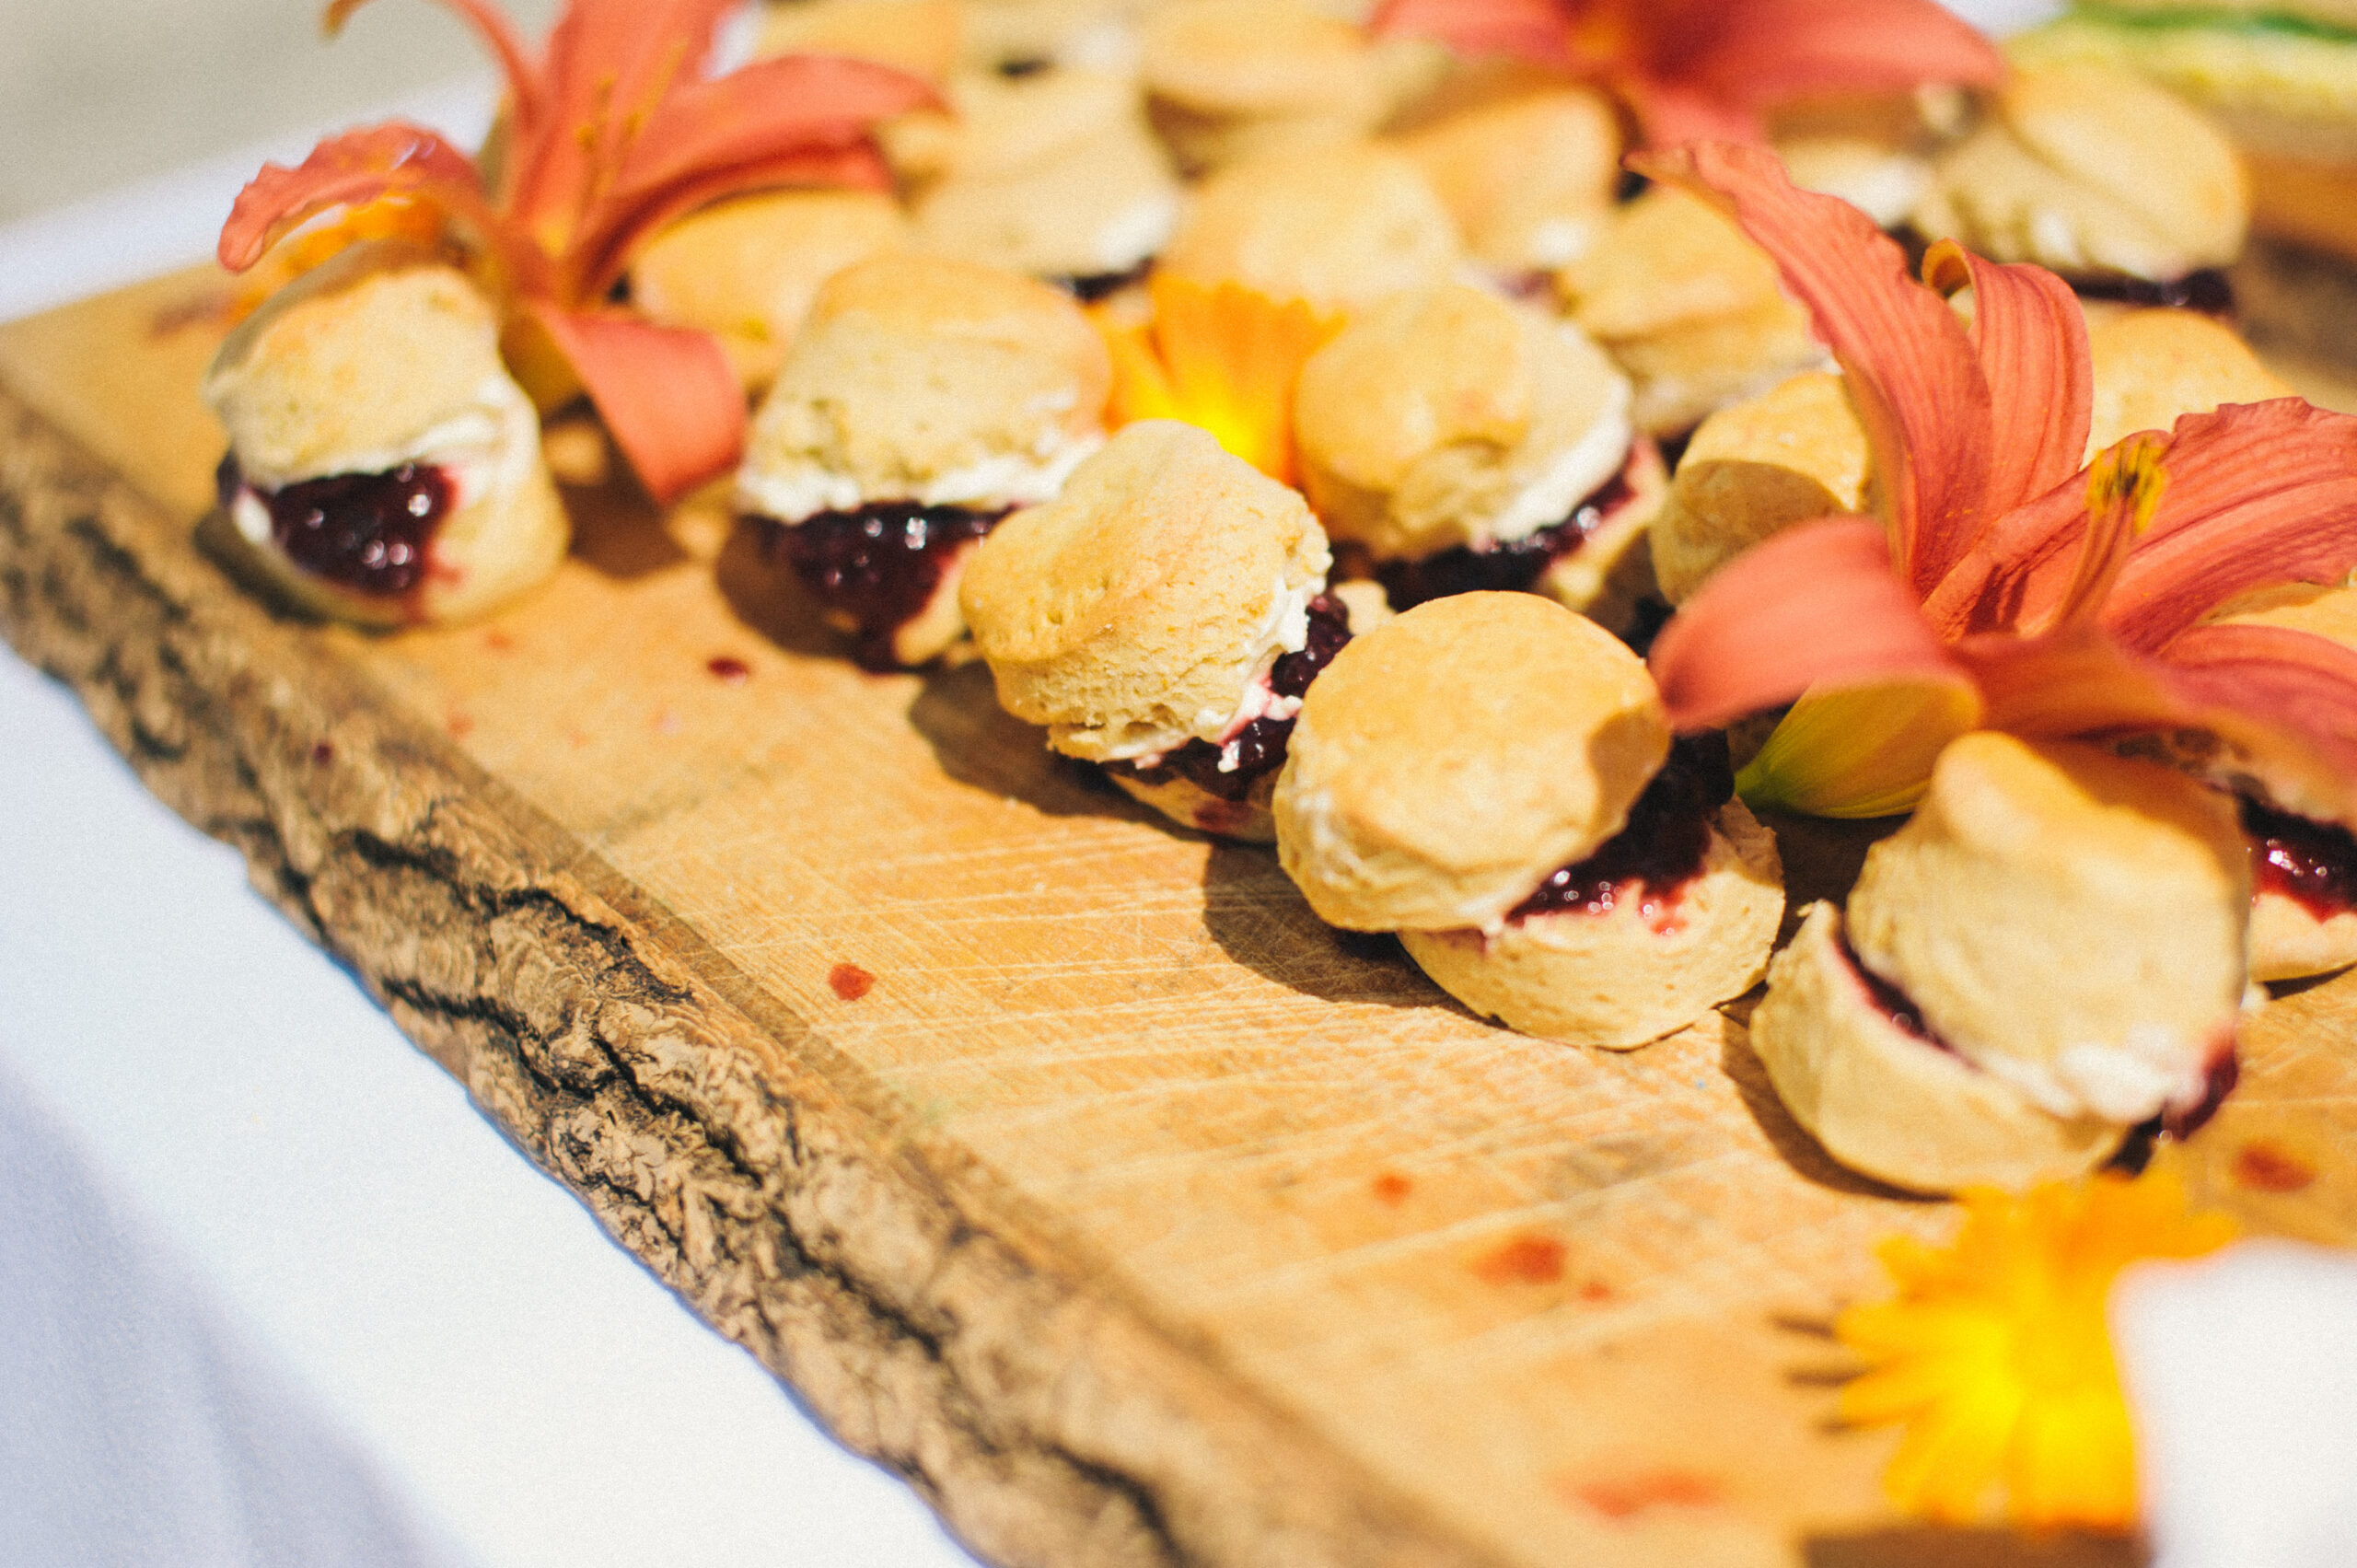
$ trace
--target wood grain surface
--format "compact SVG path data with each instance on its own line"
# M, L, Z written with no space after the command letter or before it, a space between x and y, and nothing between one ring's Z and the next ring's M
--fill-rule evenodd
M1009 1564L1791 1564L2128 1562L2127 1545L1909 1528L1885 1511L1875 1480L1895 1439L1831 1422L1843 1356L1825 1327L1840 1305L1882 1288L1871 1245L1891 1232L1945 1235L1954 1215L1841 1173L1782 1115L1732 1017L1624 1057L1538 1043L1480 1024L1426 983L1391 941L1341 937L1314 921L1268 854L1179 832L1058 761L993 703L983 670L862 675L709 494L660 519L620 488L573 492L582 540L550 588L491 623L375 638L285 617L231 583L199 541L221 438L192 390L217 333L192 306L217 284L180 276L0 329L0 623L21 654L69 681L163 799L247 854L257 886L341 956L496 1122L718 1330L749 1346L851 1444L904 1472L981 1554ZM2247 1030L2243 1088L2190 1150L2200 1193L2264 1232L2357 1240L2357 982L2344 978L2273 1002ZM1837 892L1866 835L1780 826L1798 880Z

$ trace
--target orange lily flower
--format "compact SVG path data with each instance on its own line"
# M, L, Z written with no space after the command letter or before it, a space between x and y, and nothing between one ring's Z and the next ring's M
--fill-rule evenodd
M638 243L669 219L741 190L788 184L889 186L889 173L869 134L877 121L936 100L919 80L865 62L804 56L767 59L714 79L698 71L733 0L571 0L537 60L491 0L444 0L482 33L506 75L505 135L494 172L427 130L396 121L324 140L296 169L270 164L242 192L220 236L219 261L233 273L253 266L277 239L318 213L400 194L434 206L474 246L513 325L538 331L586 391L646 489L664 502L734 466L741 450L746 417L741 394L718 346L708 335L655 327L608 303ZM366 0L333 0L325 15L331 34Z
M1882 519L1829 519L1789 528L1732 562L1683 608L1655 643L1652 663L1677 727L1696 730L1830 690L1897 681L1958 693L1967 720L2032 738L2199 738L2213 777L2258 788L2281 809L2357 827L2357 650L2288 628L2212 623L2218 608L2253 589L2289 583L2339 583L2357 565L2357 420L2289 398L2181 417L2171 432L2133 435L2084 467L2093 380L2084 319L2066 285L2040 268L1996 265L1946 244L1933 248L1917 284L1899 250L1854 207L1794 188L1772 156L1758 148L1704 145L1641 159L1646 170L1720 203L1770 255L1842 367L1869 440ZM1968 285L1974 296L1968 329L1947 300Z
M1985 37L1932 0L1386 0L1370 22L1376 34L1433 38L1465 54L1503 53L1565 71L1609 90L1629 107L1648 145L1665 146L1707 138L1755 143L1765 140L1762 111L1800 97L1850 91L1902 91L1922 85L1993 86L2004 79L2003 59Z
M1296 482L1291 404L1303 365L1343 326L1341 317L1318 313L1304 300L1279 301L1231 282L1204 285L1175 274L1156 273L1148 284L1154 316L1145 324L1122 324L1100 308L1096 318L1111 354L1116 376L1108 419L1116 427L1146 418L1174 419L1207 429L1225 447L1285 484Z

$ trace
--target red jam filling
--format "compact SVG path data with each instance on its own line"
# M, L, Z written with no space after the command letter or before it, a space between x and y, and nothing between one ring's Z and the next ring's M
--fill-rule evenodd
M854 657L863 668L881 672L900 668L894 645L898 630L927 610L957 554L987 534L1006 512L954 506L924 506L910 502L883 502L847 511L825 511L792 526L768 520L770 549L784 558L825 609L852 621Z
M1733 772L1724 734L1710 732L1676 741L1667 761L1632 807L1623 830L1585 860L1558 869L1507 916L1510 921L1570 913L1604 914L1633 903L1656 933L1666 935L1679 928L1678 906L1686 888L1701 873L1708 848L1711 816L1734 796Z
M233 506L241 492L254 494L268 513L273 542L306 574L374 598L399 598L415 591L426 576L431 539L451 509L455 491L446 472L435 465L410 463L385 473L332 475L296 482L273 492L247 486L234 453L225 458L216 472L216 488L225 509Z
M1415 561L1393 560L1377 563L1375 571L1394 610L1402 611L1431 599L1474 591L1529 591L1551 563L1578 551L1612 516L1634 499L1624 468L1578 505L1562 520L1516 540L1495 542L1483 548L1457 547Z
M2241 823L2251 843L2255 892L2273 892L2296 902L2320 922L2357 909L2357 839L2342 827L2273 810L2245 798L2241 803Z
M1151 787L1185 780L1221 801L1244 801L1255 784L1282 766L1295 719L1262 716L1250 721L1222 747L1196 738L1168 752L1152 768L1119 761L1107 768ZM1347 611L1338 600L1321 593L1307 604L1307 636L1303 650L1280 656L1271 669L1270 685L1275 697L1298 699L1351 637Z

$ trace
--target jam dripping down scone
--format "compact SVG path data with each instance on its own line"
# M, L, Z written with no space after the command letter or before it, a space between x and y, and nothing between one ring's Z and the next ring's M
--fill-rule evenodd
M1299 494L1263 475L1193 425L1150 420L1127 426L1074 473L1058 501L1015 514L978 548L961 586L965 615L1007 712L1046 728L1051 748L1097 765L1125 791L1189 827L1259 842L1273 836L1267 804L1303 694L1349 632L1339 604L1324 596L1330 558L1325 536Z
M2138 1124L2173 1117L2179 1127L2214 1102L2217 1082L2232 1071L2234 1035L2246 985L2243 937L2251 877L2232 798L2174 770L2075 743L2030 744L1996 732L1976 732L1944 751L1921 807L1904 828L1872 850L1844 912L1824 902L1811 908L1799 938L1771 967L1768 994L1751 1018L1751 1040L1786 1108L1843 1165L1902 1188L1936 1193L1981 1183L2015 1187L2081 1174L2107 1161Z
M1067 295L1028 277L921 254L886 254L842 271L826 284L756 417L736 488L739 511L761 521L775 552L790 563L864 665L877 669L917 666L943 655L964 636L957 583L975 543L1012 509L1053 499L1073 470L1103 443L1101 415L1112 375L1103 340Z
M1701 741L1673 748L1658 696L1641 661L1609 633L1550 600L1524 593L1471 593L1433 600L1351 642L1306 698L1273 801L1281 861L1321 919L1346 929L1395 932L1431 978L1470 1008L1526 1033L1575 1044L1628 1050L1678 1030L1754 984L1764 970L1782 911L1782 870L1772 838L1733 796L1724 750Z
M267 578L304 610L364 625L391 627L480 616L538 584L563 559L570 528L540 452L539 422L531 401L502 365L496 314L464 275L423 250L383 240L354 246L274 294L223 343L204 377L203 396L230 436L217 480L229 536Z
M1666 485L1657 454L1631 426L1629 383L1576 329L1462 284L1398 294L1361 314L1306 364L1295 397L1295 436L1305 490L1345 560L1381 581L1395 610L1446 595L1481 589L1542 591L1616 631L1631 624L1638 599L1653 591L1643 536Z

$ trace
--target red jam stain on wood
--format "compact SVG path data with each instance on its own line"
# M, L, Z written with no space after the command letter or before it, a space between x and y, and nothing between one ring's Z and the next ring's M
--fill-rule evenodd
M743 660L732 656L721 655L708 659L705 666L708 674L725 685L737 686L745 684L751 677L751 668Z
M2245 1189L2270 1193L2288 1193L2304 1190L2315 1181L2317 1172L2307 1161L2264 1140L2251 1140L2239 1149L2231 1167L2235 1181Z
M1514 1237L1474 1260L1470 1267L1477 1277L1492 1285L1552 1283L1562 1278L1568 1249L1561 1240L1542 1236L1526 1235Z
M1724 1502L1724 1485L1714 1478L1691 1471L1666 1469L1607 1479L1561 1479L1556 1484L1561 1494L1615 1522L1623 1521L1659 1508L1707 1509Z
M1376 1200L1387 1205L1395 1207L1403 1202L1412 1193L1413 1184L1410 1179L1395 1172L1386 1171L1376 1176L1371 1184L1371 1192Z
M485 633L484 645L493 652L506 653L514 651L516 645L512 636L505 631L494 629Z
M323 766L332 761L335 754L332 745L325 740L315 744L310 750L310 760L314 765Z
M475 727L475 721L472 716L463 712L454 710L447 715L446 727L451 738L462 740L470 735Z
M839 998L846 1002L857 1001L868 994L876 983L876 976L853 963L842 962L834 965L829 973L828 981L830 988Z
M1611 1286L1600 1280L1589 1280L1582 1284L1578 1292L1579 1298L1582 1302L1593 1305L1601 1305L1612 1301L1616 1295Z

